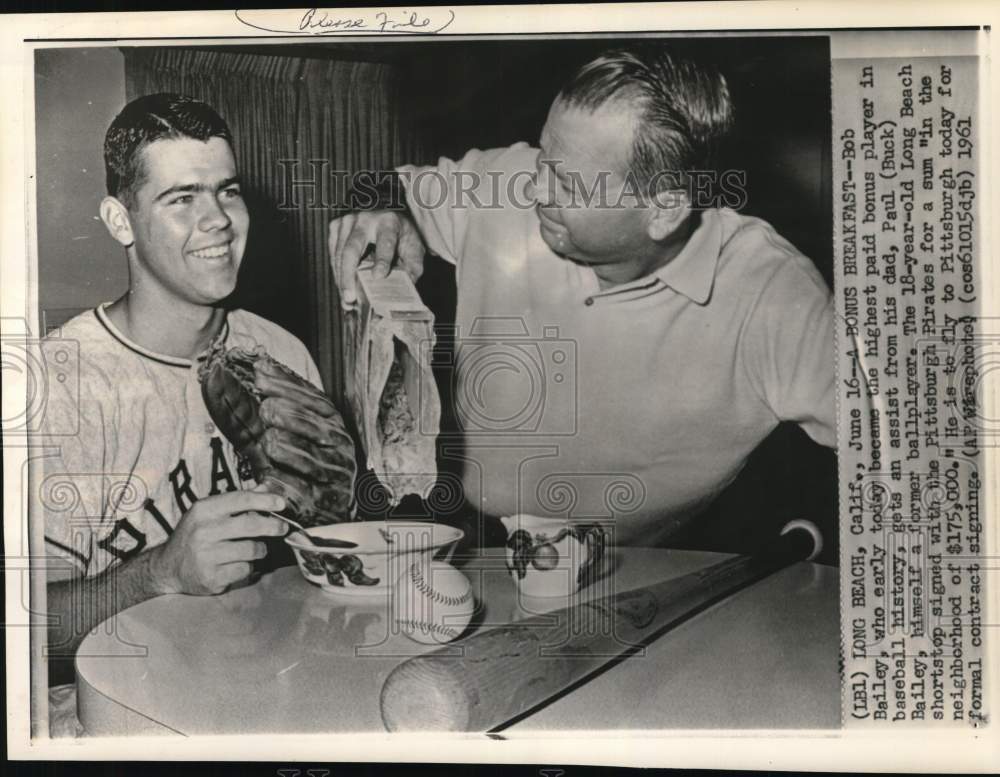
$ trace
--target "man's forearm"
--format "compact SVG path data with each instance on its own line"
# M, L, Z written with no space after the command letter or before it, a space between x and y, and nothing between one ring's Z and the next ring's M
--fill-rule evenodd
M102 622L125 609L163 593L151 568L159 554L159 548L153 548L93 578L79 578L52 582L47 585L47 611L50 621L48 633L50 658L69 658L73 656L85 636Z

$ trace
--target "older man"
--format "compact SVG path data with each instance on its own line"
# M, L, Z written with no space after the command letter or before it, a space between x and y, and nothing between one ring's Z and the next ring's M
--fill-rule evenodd
M486 151L472 150L457 162L442 158L435 168L400 168L409 210L356 213L330 224L333 268L346 307L355 303L355 268L370 241L384 272L396 254L413 277L421 273L425 245L457 267L456 415L464 431L463 480L467 499L486 514L562 512L580 516L616 515L618 540L636 544L656 543L699 513L735 478L754 449L782 419L796 422L818 443L834 447L833 309L830 292L812 263L764 222L721 207L700 207L698 183L711 168L712 151L732 124L729 91L721 74L670 52L668 44L609 52L581 68L556 96L537 149L524 144ZM524 368L529 356L537 369Z

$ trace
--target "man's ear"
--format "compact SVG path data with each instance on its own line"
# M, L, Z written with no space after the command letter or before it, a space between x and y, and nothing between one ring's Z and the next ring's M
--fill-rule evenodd
M122 202L113 196L106 196L100 204L99 215L112 237L124 247L130 246L135 242L128 210Z
M676 231L686 220L691 210L690 200L686 192L682 190L661 190L651 197L650 214L646 227L648 236L655 241L663 241Z

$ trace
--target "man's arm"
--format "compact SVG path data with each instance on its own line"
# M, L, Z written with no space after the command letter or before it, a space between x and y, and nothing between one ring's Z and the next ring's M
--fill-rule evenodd
M69 579L50 581L47 585L48 642L50 659L68 659L73 657L83 638L102 622L119 612L163 593L150 569L160 548L153 548L92 578L74 577Z
M835 381L835 338L833 301L818 272L804 264L804 259L788 262L771 278L756 302L744 331L741 352L752 384L779 420L796 422L815 442L834 449L837 443Z
M374 245L374 273L384 278L395 261L415 280L422 274L424 257L428 249L452 264L459 263L472 212L482 203L488 203L491 209L502 206L517 181L524 182L523 174L532 171L536 152L526 144L516 144L512 147L482 151L474 148L457 161L442 157L436 165L421 167L406 165L398 167L398 178L387 178L381 187L371 187L352 200L359 205L371 203L375 209L349 214L330 222L329 242L332 267L343 307L349 309L356 305L355 274L370 245ZM517 199L524 208L523 196ZM498 184L501 194L493 191Z
M284 499L273 494L251 491L234 491L199 500L181 519L168 541L91 578L78 577L68 580L52 580L47 585L50 655L69 659L74 654L83 638L102 622L125 609L159 595L173 593L200 595L217 594L249 575L251 562L266 555L266 545L252 538L284 535L288 528L279 519L258 513L285 509Z

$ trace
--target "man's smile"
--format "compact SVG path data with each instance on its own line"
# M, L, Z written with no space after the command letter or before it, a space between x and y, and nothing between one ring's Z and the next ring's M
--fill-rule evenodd
M207 260L213 260L228 259L230 254L230 242L225 242L203 248L192 250L188 253L197 258Z

